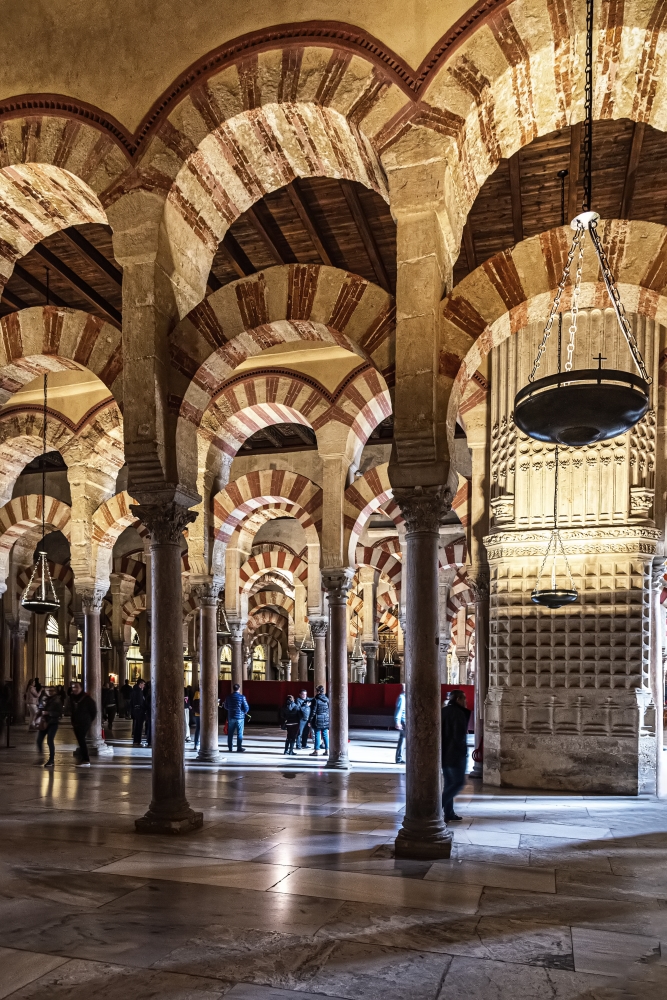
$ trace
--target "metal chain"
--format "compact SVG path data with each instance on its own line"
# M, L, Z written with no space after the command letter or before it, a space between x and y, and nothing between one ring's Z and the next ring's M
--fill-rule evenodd
M573 367L573 357L575 346L575 338L577 330L579 306L579 298L580 294L583 265L584 247L583 228L581 228L582 236L580 243L578 260L574 286L572 295L571 312L571 324L569 330L570 339L567 348L567 360L564 367L567 372L571 371Z
M589 228L590 236L599 261L605 285L616 314L618 322L627 342L634 361L641 376L649 385L653 382L645 366L644 361L629 321L627 317L608 261L598 233L596 221L591 221Z
M584 108L585 112L583 144L584 154L584 194L582 207L584 211L591 211L592 187L592 143L593 121L593 34L594 0L587 0L586 7L586 55Z
M528 382L533 382L542 360L560 302L561 297L569 276L571 267L576 251L580 249L583 241L584 231L583 227L578 227L571 245L563 272L562 277L552 304L551 310L545 326L543 337Z
M42 541L44 541L45 535L45 482L46 464L45 460L47 440L47 396L48 374L45 374L43 380L43 422L42 441L43 445L42 460Z

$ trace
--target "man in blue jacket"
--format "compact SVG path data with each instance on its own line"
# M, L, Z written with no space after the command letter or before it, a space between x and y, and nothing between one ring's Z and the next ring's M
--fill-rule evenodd
M236 732L237 738L237 752L246 752L242 745L245 717L249 710L249 706L245 697L240 690L240 684L234 684L232 693L225 699L224 706L228 715L228 749L231 753L233 749L233 737Z

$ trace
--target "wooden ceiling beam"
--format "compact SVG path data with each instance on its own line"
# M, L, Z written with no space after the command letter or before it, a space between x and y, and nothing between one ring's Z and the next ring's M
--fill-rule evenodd
M86 259L96 267L102 275L110 279L121 288L122 284L122 272L115 267L107 258L74 227L62 230L58 235L64 238L83 254Z
M391 288L387 271L357 192L353 182L342 179L339 182L348 206L365 247L368 256L379 283L384 290L391 294Z
M92 304L102 311L117 326L122 327L122 318L121 313L90 285L81 278L43 244L38 244L33 249L33 253L40 257L70 285Z
M324 244L313 218L300 190L297 187L297 180L287 186L287 192L294 207L314 247L324 264L330 266L334 266L330 256Z
M637 173L645 132L645 122L634 122L632 141L625 176L620 213L620 218L629 219L631 211Z
M209 274L207 281L207 293L211 294L221 288L222 284L212 271Z
M518 152L508 159L511 203L514 244L523 241L523 228L521 194L521 178L519 156Z
M251 223L271 254L274 258L277 264L282 265L286 262L281 252L274 242L272 238L255 209L252 207L246 210L245 216Z
M245 277L255 273L255 269L247 255L231 232L232 231L228 231L225 236L219 247L224 252L233 268L239 277Z
M295 423L290 425L293 432L304 444L311 445L315 443L313 440L313 432L304 426Z
M2 293L2 297L6 302L17 310L29 308L28 303L18 296L5 288Z
M583 140L583 122L578 122L571 127L570 142L570 152L568 182L567 207L568 216L566 221L568 223L580 213L581 209L578 199L579 189L579 176L582 140Z
M274 447L280 448L285 444L284 439L276 427L269 426L262 428L262 435L268 439Z
M71 308L68 304L56 294L46 288L47 287L19 264L15 264L13 274L36 291L43 297L48 300L51 304L67 308Z
M475 270L477 266L476 254L475 250L473 233L469 221L467 221L464 226L463 233L463 241L469 273Z

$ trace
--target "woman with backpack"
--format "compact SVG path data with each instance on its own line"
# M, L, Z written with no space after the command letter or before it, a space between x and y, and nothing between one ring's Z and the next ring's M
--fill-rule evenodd
M284 755L295 755L295 744L298 737L301 714L293 696L289 694L284 705L281 710L280 714L281 728L286 729L286 737Z
M45 737L49 750L49 758L43 767L48 768L53 767L55 762L55 750L54 741L63 712L63 700L60 691L56 688L42 688L44 695L41 701L38 723L37 748L39 753L43 753L43 744Z
M329 739L328 732L330 721L329 700L324 691L324 687L321 685L317 687L316 695L311 704L311 709L309 723L314 733L314 749L310 756L319 756L320 738L321 736L324 749L322 754L327 756L329 748Z

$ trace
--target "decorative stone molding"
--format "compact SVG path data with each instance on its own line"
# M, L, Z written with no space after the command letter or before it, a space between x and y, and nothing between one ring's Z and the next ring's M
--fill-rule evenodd
M328 599L330 605L341 604L346 604L354 573L354 569L350 567L336 567L322 570L322 583L323 587L327 593Z
M651 586L653 590L661 592L665 585L665 576L666 560L664 556L654 556L651 567Z
M630 516L648 520L650 516L654 501L654 490L641 486L630 486Z
M242 642L244 633L247 623L243 621L238 622L228 621L229 625L232 643L237 642Z
M410 488L406 487L394 488L393 493L393 498L399 506L405 522L407 536L418 533L429 533L438 534L442 517L451 510L453 495L452 490L447 486L424 487L417 486Z
M491 498L490 503L493 513L494 521L498 524L504 524L514 522L514 496L511 494L505 494L501 496Z
M660 531L651 527L629 526L561 529L561 534L567 555L590 555L612 553L632 553L649 556L653 555L657 543L661 536ZM550 536L550 531L546 530L495 533L486 537L484 542L490 561L526 556L543 556Z

